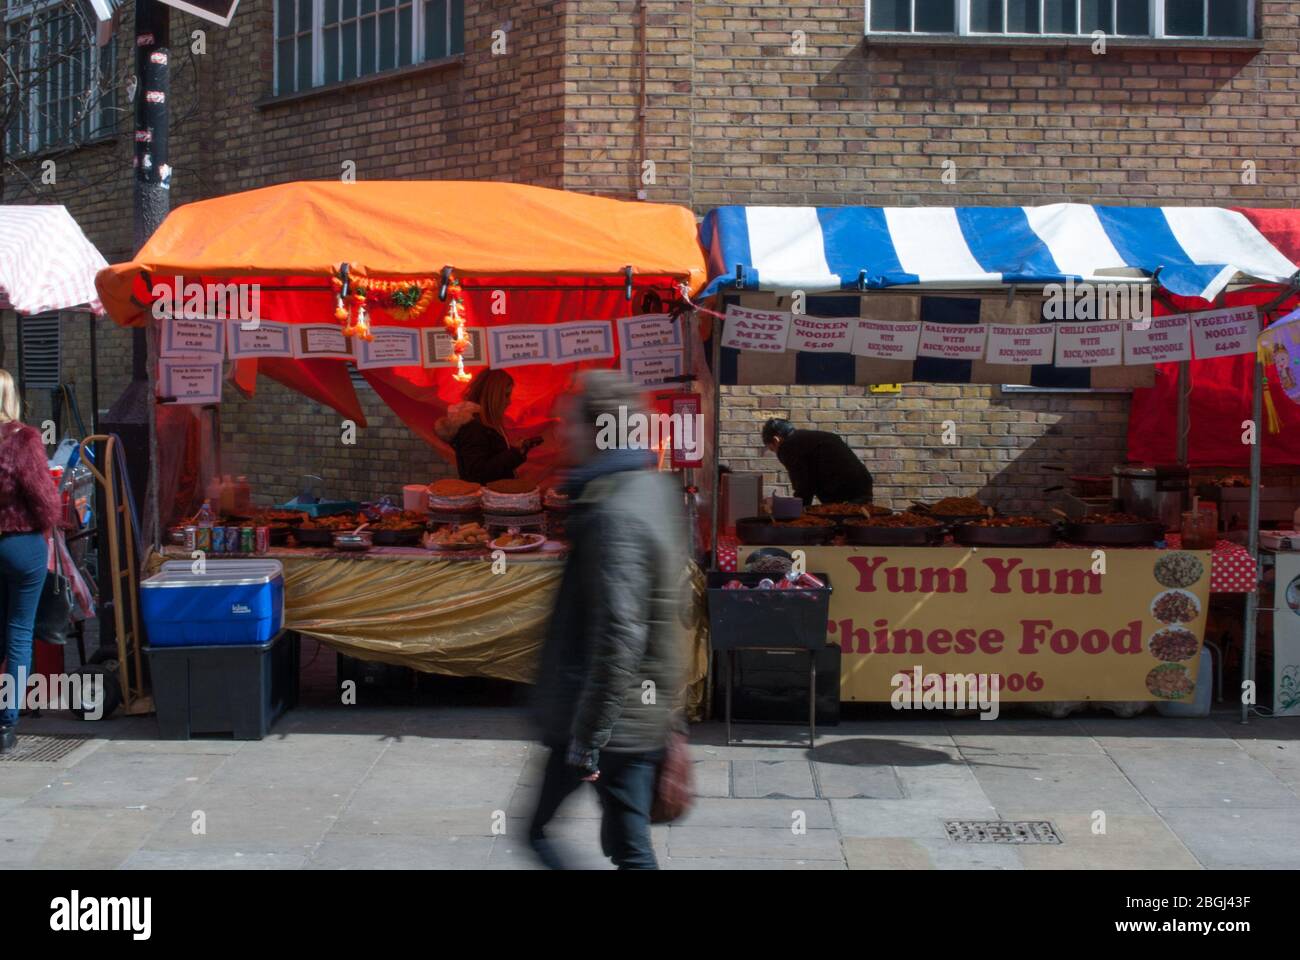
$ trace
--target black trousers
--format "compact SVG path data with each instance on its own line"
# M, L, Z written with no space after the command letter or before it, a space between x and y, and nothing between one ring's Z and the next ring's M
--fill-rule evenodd
M649 753L601 753L599 760L600 775L594 784L602 805L601 836L602 852L620 869L658 869L650 834L650 816L657 773L663 758L662 750ZM530 827L530 839L544 838L544 829L568 797L585 782L578 771L565 763L565 749L551 749L538 801Z

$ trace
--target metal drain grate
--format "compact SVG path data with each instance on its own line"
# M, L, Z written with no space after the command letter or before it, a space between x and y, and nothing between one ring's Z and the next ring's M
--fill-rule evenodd
M949 839L956 842L971 843L1021 844L1062 844L1063 840L1049 821L967 820L947 820L945 826Z
M20 734L13 749L0 754L0 762L58 762L66 757L91 738L84 736L52 736Z

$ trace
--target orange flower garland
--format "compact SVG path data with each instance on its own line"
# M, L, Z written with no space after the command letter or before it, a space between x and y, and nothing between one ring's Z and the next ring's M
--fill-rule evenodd
M464 306L461 287L458 281L453 278L448 286L448 308L444 319L444 323L453 337L453 351L457 364L457 371L454 375L455 381L463 383L470 381L472 377L464 368L463 353L472 344L465 330Z

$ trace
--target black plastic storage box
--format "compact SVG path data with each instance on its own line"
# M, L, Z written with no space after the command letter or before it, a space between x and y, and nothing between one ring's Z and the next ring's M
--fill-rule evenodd
M783 723L799 723L807 720L809 688L807 654L793 650L740 649L735 651L732 718L734 722ZM816 653L816 725L838 725L840 717L841 647L837 643L824 646ZM714 719L724 719L725 669L714 671Z
M826 645L830 597L833 588L826 573L811 573L825 584L824 588L777 589L766 590L752 589L763 579L779 579L763 572L729 572L714 571L707 574L711 649L718 650L753 648L796 648L817 651ZM724 584L734 580L740 581L747 589L724 589Z
M280 715L297 704L299 691L300 639L296 632L282 631L266 644L162 647L148 647L152 678L152 690L161 739L186 740L195 734L231 734L235 740L261 740Z

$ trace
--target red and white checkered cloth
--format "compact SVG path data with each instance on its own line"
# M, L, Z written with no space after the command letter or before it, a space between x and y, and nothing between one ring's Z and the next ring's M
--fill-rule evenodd
M1220 539L1212 553L1210 589L1211 593L1253 593L1257 587L1257 570L1249 552L1244 546ZM718 569L732 573L738 569L738 541L733 537L720 537L718 548ZM1168 541L1169 547L1176 550L1179 546L1179 537L1171 534Z
M94 283L97 272L107 266L106 260L87 239L66 208L60 205L0 205L0 309L13 309L25 315L86 306L95 314L104 314Z

